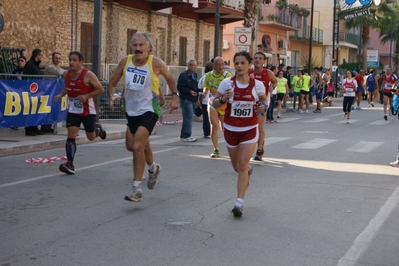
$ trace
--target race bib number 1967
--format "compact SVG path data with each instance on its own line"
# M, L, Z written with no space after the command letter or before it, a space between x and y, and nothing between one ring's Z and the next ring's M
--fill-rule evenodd
M254 106L253 102L245 101L233 101L233 103L231 105L231 114L230 112L231 117L244 118L252 117L253 115L253 110Z

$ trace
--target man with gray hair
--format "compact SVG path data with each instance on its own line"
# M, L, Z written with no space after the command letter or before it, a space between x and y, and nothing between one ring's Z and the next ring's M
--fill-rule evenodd
M198 84L196 71L197 67L197 63L195 59L189 60L187 66L189 68L180 74L177 83L177 88L179 92L180 105L182 110L182 116L183 120L182 125L180 136L181 140L185 142L195 142L196 138L192 137L192 125L194 118L194 110L197 105L199 105L198 93Z
M165 79L172 93L172 100L170 106L170 112L178 108L178 102L176 84L172 76L167 69L166 65L161 59L149 54L152 50L152 42L149 33L143 32L136 32L131 39L130 44L133 49L134 54L129 55L121 59L114 74L111 79L108 88L109 105L112 111L114 108L114 101L120 98L113 95L119 80L123 77L124 94L123 99L127 119L128 133L127 131L126 145L128 149L133 151L133 186L129 195L125 197L125 200L136 202L141 201L142 197L141 183L142 183L146 160L152 159L153 155L149 147L149 137L161 113L159 94L159 77L160 73ZM149 164L148 169L149 176L147 186L150 189L154 189L158 182L158 176L161 170L161 166L152 160L152 164Z

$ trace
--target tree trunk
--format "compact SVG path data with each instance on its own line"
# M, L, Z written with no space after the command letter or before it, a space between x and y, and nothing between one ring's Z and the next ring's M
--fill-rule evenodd
M253 43L255 39L255 31L256 15L255 8L257 3L256 0L244 0L244 21L243 26L246 27L250 27L252 30L251 41L250 50L250 54L253 55L254 54Z
M362 46L363 54L363 59L362 57L363 63L362 67L367 73L367 49L368 43L370 36L370 26L366 25L363 25L362 30L362 36L363 48Z

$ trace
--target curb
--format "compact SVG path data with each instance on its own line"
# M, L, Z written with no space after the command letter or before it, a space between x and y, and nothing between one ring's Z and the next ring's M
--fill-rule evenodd
M0 157L3 157L11 155L17 155L40 151L49 149L60 148L65 147L65 139L67 138L63 139L51 141L39 143L25 145L21 146L6 148L1 149ZM125 131L121 132L107 133L107 137L106 140L102 140L99 138L94 139L96 140L91 141L86 138L86 136L78 137L76 139L76 144L78 145L96 142L103 141L107 141L125 138Z

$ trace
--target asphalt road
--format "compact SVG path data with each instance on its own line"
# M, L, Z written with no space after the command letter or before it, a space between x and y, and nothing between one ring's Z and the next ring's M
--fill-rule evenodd
M399 207L399 169L389 166L389 162L396 159L399 123L397 117L389 117L388 122L382 119L382 109L379 104L374 108L365 108L361 111L353 111L350 125L341 119L341 107L337 106L323 109L321 114L301 114L287 113L274 124L266 124L266 154L263 162L250 161L254 170L245 200L244 216L238 220L230 214L236 197L236 176L232 169L221 134L221 158L209 159L212 149L211 140L202 139L201 122L194 123L194 136L200 138L194 144L179 141L180 124L160 126L151 138L155 161L162 165L159 185L150 192L144 184L142 203L133 203L122 200L132 186L132 155L124 149L124 140L107 141L78 146L75 164L76 175L68 176L58 171L59 162L44 164L25 163L28 158L64 156L64 148L0 158L2 169L0 175L0 265L171 265L315 265L399 265Z

